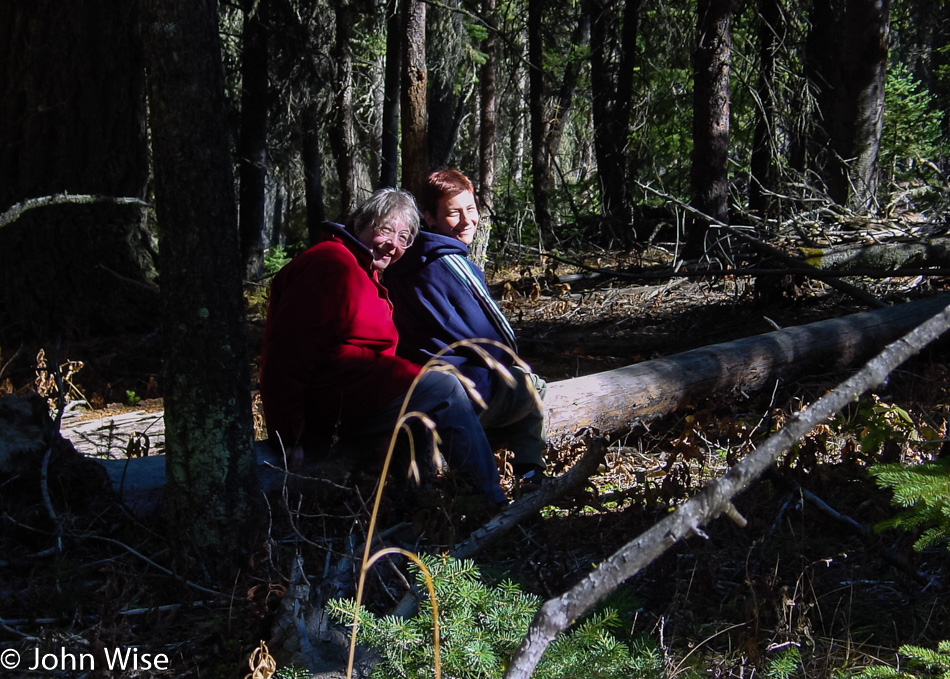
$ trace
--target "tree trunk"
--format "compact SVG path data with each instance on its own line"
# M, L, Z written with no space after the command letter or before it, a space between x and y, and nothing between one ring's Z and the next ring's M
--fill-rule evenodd
M808 17L809 28L806 43L805 74L816 109L797 151L792 154L794 167L800 171L813 170L826 181L834 164L833 151L831 147L833 121L840 49L841 19L844 13L844 0L829 0L825 2L813 2Z
M887 343L901 336L946 306L949 300L942 296L921 301L819 322L698 349L605 372L549 384L545 400L549 441L555 441L588 426L609 434L628 429L635 423L650 421L718 393L749 392L772 387L777 380L787 381L803 375L848 368L859 364Z
M778 87L776 77L779 55L786 42L786 23L780 0L759 0L758 54L759 70L757 90L757 111L750 162L749 207L763 219L774 218L775 199L771 196L779 191L778 178L782 139L778 111Z
M399 114L400 90L400 76L403 47L399 5L398 0L388 0L386 7L386 51L382 121L382 130L380 187L396 187L398 182Z
M606 219L607 230L621 237L623 241L645 240L647 234L631 234L627 231L632 224L631 202L629 198L626 149L629 141L629 126L640 0L624 0L622 14L615 10L610 0L588 0L586 9L591 26L591 83L595 154L597 159L597 174L601 188L602 211ZM618 41L616 28L619 22L621 26Z
M571 52L567 57L567 65L564 69L563 78L550 113L546 116L544 150L547 155L545 166L547 173L544 178L550 191L554 189L554 178L553 171L560 148L565 122L568 118L573 105L574 97L584 64L583 59L577 54L590 46L590 19L585 13L578 12L570 43Z
M319 115L314 104L310 104L305 110L302 121L303 129L302 151L301 156L304 172L306 215L308 241L309 245L315 244L321 229L321 225L325 220L324 196L322 180L321 159L319 139Z
M428 7L426 21L427 28L425 53L427 68L427 132L429 156L429 169L446 167L451 164L462 121L465 116L465 106L471 94L471 85L460 77L460 72L464 67L463 36L466 30L459 7L459 0L448 0Z
M243 0L244 17L241 64L241 115L238 157L240 192L239 226L241 238L241 253L246 277L254 281L264 274L264 247L267 237L265 221L265 183L267 172L267 116L269 99L268 90L267 29L265 25L267 0Z
M352 53L350 45L354 39L355 11L348 0L342 0L333 7L336 24L336 36L331 53L335 71L334 80L335 99L332 126L330 136L330 146L338 173L340 192L339 216L341 221L354 211L359 201L357 184L355 131L354 127Z
M878 159L882 130L889 34L889 0L848 0L844 18L840 72L836 93L834 144L837 160L834 171L828 179L831 196L835 201L863 213L874 207L879 176Z
M145 199L148 173L143 54L138 24L138 4L106 0L78 0L64 4L47 0L0 2L0 156L0 213L27 200L64 193L106 197L90 204L62 204L33 209L0 230L0 324L8 338L43 339L69 333L126 331L151 327L155 300L155 257L145 204L119 204L110 198Z
M693 152L691 172L692 206L702 214L728 225L729 185L728 167L730 95L729 89L732 40L731 29L732 9L731 0L698 0L698 27L699 41L694 56ZM686 255L693 258L702 256L706 250L706 234L710 223L701 217L693 217L687 234Z
M938 308L929 318L886 347L855 374L789 420L783 428L730 469L720 478L710 482L700 492L652 527L606 559L567 592L546 602L536 614L524 639L513 655L503 679L527 679L531 677L544 651L555 638L628 579L653 562L663 553L679 541L696 535L706 537L701 529L724 513L741 527L748 523L731 501L773 466L779 458L816 427L825 422L863 393L882 384L895 369L945 333L950 325L950 309ZM601 443L595 441L592 447L596 448Z
M244 309L233 180L225 115L224 86L217 22L217 4L212 0L146 0L143 4L156 196L161 247L164 357L164 392L168 482L166 501L175 545L182 557L194 558L219 576L233 575L240 554L251 547L249 535L257 484L253 454L248 362L243 331Z
M497 40L495 30L496 4L495 0L482 0L482 13L489 25L487 35L481 46L481 50L486 56L485 62L480 70L479 87L479 106L480 114L479 137L479 172L477 188L480 206L481 218L475 240L473 244L471 256L476 265L483 269L487 260L488 245L491 235L493 211L493 191L495 171L496 109L495 74L497 62Z
M547 0L528 0L528 46L530 135L531 147L531 172L535 222L540 241L551 232L550 196L548 159L549 155L546 146L546 118L544 106L545 96L545 81L543 51L544 44L543 27L543 18Z
M428 173L427 123L426 115L427 76L425 51L426 4L421 0L403 0L402 14L405 51L403 55L402 74L402 108L401 113L403 176L402 186L414 193L422 186Z

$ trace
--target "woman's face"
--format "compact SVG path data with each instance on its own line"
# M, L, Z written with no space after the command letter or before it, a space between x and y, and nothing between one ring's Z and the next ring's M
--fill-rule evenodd
M399 246L400 234L412 231L400 223L394 222L384 222L378 227L371 224L357 234L357 239L371 251L373 258L373 267L380 272L386 269L388 265L397 260L404 252L406 248ZM389 227L391 233L384 233L386 229L382 227Z
M464 191L450 197L443 196L439 201L436 215L427 212L425 216L429 228L440 234L458 239L467 246L472 245L479 221L479 215L474 195L469 191Z

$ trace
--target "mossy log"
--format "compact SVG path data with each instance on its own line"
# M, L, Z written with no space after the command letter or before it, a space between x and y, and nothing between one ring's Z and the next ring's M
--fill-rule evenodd
M823 270L834 269L840 271L877 269L886 271L901 268L945 267L950 266L950 238L941 237L909 242L894 242L844 246L832 248L800 248L795 252L807 264L815 268Z

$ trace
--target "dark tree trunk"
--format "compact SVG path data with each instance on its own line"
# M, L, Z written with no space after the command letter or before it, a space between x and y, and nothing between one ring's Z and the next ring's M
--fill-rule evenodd
M241 238L241 250L245 276L252 280L262 277L264 270L263 255L267 232L265 224L265 183L267 172L267 144L268 76L266 13L268 0L243 0L244 21L242 42L241 73L242 78L240 135L238 149L240 200L239 226Z
M950 72L950 3L940 3L934 11L935 21L932 46L928 54L931 61L929 70L930 76L928 88L935 96L935 103L939 110L945 111L950 109L950 79L943 74ZM950 116L944 115L942 122L942 127L945 136L950 136Z
M840 73L836 94L834 145L837 161L834 170L828 178L829 191L835 202L865 213L874 206L879 176L878 159L882 130L889 34L889 0L848 0L844 19Z
M793 166L802 171L811 169L816 171L820 177L826 178L834 164L834 155L831 145L840 49L841 19L844 13L844 0L830 0L826 2L813 2L809 16L809 30L806 42L806 55L805 64L806 78L817 109L811 120L810 127L805 130L799 153L792 152Z
M108 198L145 199L148 170L143 59L136 2L78 0L64 4L45 0L9 0L0 4L0 159L0 213L27 200L66 192ZM0 230L0 328L21 338L42 338L60 334L119 331L150 326L156 291L148 289L155 279L154 253L144 205L101 200L87 204L62 204L32 209Z
M341 220L354 211L358 204L355 131L354 126L352 59L351 43L354 39L355 11L348 0L342 0L335 5L334 12L336 23L336 36L331 55L335 70L334 81L335 98L332 125L330 136L330 146L338 173L340 192L339 216Z
M303 136L301 157L304 170L305 196L308 244L314 245L321 230L320 226L325 220L324 195L322 179L318 114L315 103L306 108L303 118Z
M640 0L624 0L621 13L612 0L588 0L586 9L591 25L591 81L595 152L604 214L609 230L629 242L632 234L626 233L632 221L631 204L629 199L626 149L629 139L629 126ZM635 234L635 240L645 240L646 234ZM618 23L622 30L616 30Z
M528 0L528 35L529 101L532 185L536 227L542 240L551 230L550 198L548 156L546 145L546 117L544 108L545 94L545 85L543 50L544 43L543 28L543 18L547 0Z
M244 309L233 180L225 115L224 86L217 22L217 3L213 0L143 0L156 197L162 264L162 314L167 460L167 507L175 545L183 556L195 559L219 576L233 575L239 553L252 546L249 538L257 480L253 447L248 363L243 332Z
M451 162L460 128L465 112L465 100L454 91L455 84L444 79L445 71L430 72L428 92L427 133L429 154L429 169L447 167Z
M559 151L565 122L569 116L584 63L576 54L569 54L562 81L550 113L547 117L544 146L548 155L546 166L548 171L546 179L550 188L554 187L553 167ZM580 51L589 46L590 36L590 21L586 14L579 12L576 17L577 23L573 30L570 42L570 50Z
M786 23L780 0L759 0L759 25L758 29L759 51L758 106L750 163L750 208L764 219L775 217L773 210L775 202L772 197L778 190L779 157L782 135L778 112L776 73L779 55L786 41Z
M694 87L693 152L691 173L692 195L692 206L702 214L728 225L728 165L730 94L729 89L732 38L731 34L732 0L698 0L698 43L694 58ZM699 217L691 219L686 242L686 256L699 258L705 251L705 241L709 223L705 218Z
M427 121L426 116L427 74L425 56L426 4L421 0L403 0L402 12L405 41L402 69L402 108L401 113L403 176L402 186L413 193L422 186L429 169L429 160L427 142Z
M400 92L400 76L403 47L399 5L398 0L388 0L386 7L386 52L382 122L380 187L396 187L398 183L399 112Z
M480 70L479 85L479 173L477 185L478 198L480 204L481 220L472 249L472 259L479 267L484 268L487 258L488 244L491 234L493 210L493 190L495 171L496 111L496 89L497 40L495 30L496 0L482 0L482 13L489 25L487 35L481 45L481 50L487 56Z

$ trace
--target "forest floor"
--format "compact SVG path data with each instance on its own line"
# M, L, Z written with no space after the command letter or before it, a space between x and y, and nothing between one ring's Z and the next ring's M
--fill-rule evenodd
M866 468L879 461L926 460L938 452L919 435L928 427L946 439L950 410L950 354L942 344L902 367L880 391L808 438L779 464L779 473L757 483L737 499L736 507L750 522L744 529L722 518L709 525L706 536L683 540L628 582L607 602L620 613L619 637L645 641L662 655L665 677L840 676L873 663L895 663L897 646L908 642L930 647L950 637L950 567L945 548L914 552L912 534L863 530L894 514L889 492L876 487ZM312 497L293 507L274 497L267 532L248 545L250 563L223 604L202 588L168 574L181 569L165 548L163 523L108 512L74 519L65 534L63 551L50 553L50 535L30 529L30 512L8 518L0 534L0 637L3 648L73 649L98 654L117 645L137 645L146 652L168 654L172 667L166 672L140 668L111 676L244 677L249 652L270 635L270 625L287 585L292 554L302 553L313 583L353 531L352 504L332 508ZM561 593L779 427L785 419L847 376L820 374L767 394L735 395L697 404L610 445L609 463L585 492L554 504L475 558L484 573L511 579L544 599ZM763 301L744 279L635 281L604 276L561 283L552 278L575 270L537 266L488 272L517 331L522 355L549 382L601 371L699 347L866 309L818 284L784 281L780 296ZM78 396L99 407L83 416L161 409L160 352L157 334L65 343L60 357L85 364L69 379ZM417 548L438 551L467 529L434 512L409 518L422 532ZM942 283L909 278L874 284L871 291L891 302L938 291ZM32 385L33 349L23 350L14 361L3 346L10 387ZM258 357L263 321L252 306L248 328L251 356ZM369 603L382 612L400 596L377 586ZM570 449L551 451L552 470L561 472L576 456ZM398 506L387 505L385 519L403 520ZM872 450L865 436L870 430L882 433ZM614 256L600 266L624 266L624 258ZM46 672L46 676L84 676L82 672Z

